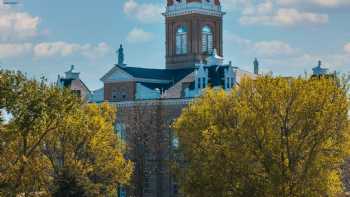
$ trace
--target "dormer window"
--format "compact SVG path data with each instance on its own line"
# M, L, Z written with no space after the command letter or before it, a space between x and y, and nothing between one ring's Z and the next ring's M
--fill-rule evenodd
M211 28L207 25L202 28L202 52L205 53L211 54L213 51L213 33Z
M181 26L177 29L176 34L176 53L177 55L186 54L187 52L187 28L183 26Z

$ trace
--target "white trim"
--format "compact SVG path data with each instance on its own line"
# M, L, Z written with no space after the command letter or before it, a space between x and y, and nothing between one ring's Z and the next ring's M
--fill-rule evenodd
M194 13L208 15L221 17L222 16L226 13L221 11L221 7L220 5L216 5L212 3L203 3L193 2L191 3L177 3L166 8L166 12L162 14L167 17L171 17L183 15L192 14Z
M135 78L134 77L135 81L139 82L154 83L160 83L167 84L171 82L171 80L162 80L156 79L140 78Z
M108 77L110 77L115 71L119 71L131 78L135 78L134 77L122 69L120 68L116 65L114 65L114 67L107 72L100 80L105 83L107 82ZM128 81L130 81L129 79ZM111 82L110 80L109 82Z
M139 78L132 78L134 79L126 80L122 80L106 81L103 83L108 84L114 83L125 82L137 82L150 83L167 84L172 82L169 80L159 80L155 79Z
M174 17L183 15L196 14L200 14L214 16L221 17L225 15L227 13L223 12L212 11L206 10L194 9L189 9L191 10L172 11L167 12L163 13L164 16L169 17Z
M114 102L109 102L110 105L118 107L130 107L140 105L147 105L151 106L158 105L186 105L193 101L193 99L156 99L154 100L150 100L132 101Z

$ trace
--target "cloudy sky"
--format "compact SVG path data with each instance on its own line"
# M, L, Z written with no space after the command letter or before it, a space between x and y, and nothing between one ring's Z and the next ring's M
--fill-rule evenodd
M124 46L126 55L126 63L130 66L139 66L153 68L164 68L165 57L164 48L164 20L161 14L165 5L165 0L88 0L17 0L21 4L9 6L0 4L0 68L22 70L32 77L46 76L50 81L56 80L58 74L63 74L73 63L81 73L81 77L92 90L103 86L98 79L109 70L116 61L115 51L121 42ZM260 60L263 72L272 72L279 75L303 75L306 70L309 74L320 58L325 66L340 72L350 71L350 0L221 0L224 11L227 13L224 18L224 59L246 70L252 70L252 62L255 56Z

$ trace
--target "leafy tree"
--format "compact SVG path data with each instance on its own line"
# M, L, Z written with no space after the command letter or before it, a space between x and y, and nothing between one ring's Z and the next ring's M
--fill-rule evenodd
M54 180L55 184L53 189L55 196L96 196L102 195L106 196L116 194L117 185L122 184L127 184L132 172L132 167L131 162L125 160L121 151L125 149L124 146L114 133L114 125L116 110L106 103L99 106L95 105L86 105L76 113L63 119L64 124L55 132L47 138L43 147L43 152L49 159L54 170ZM69 195L65 192L70 192ZM71 190L66 188L73 188Z
M334 80L326 79L303 79L261 77L255 80L244 79L238 88L229 93L222 91L209 90L200 98L184 110L174 125L175 130L179 138L181 150L185 161L177 168L182 191L189 197L223 196L333 196L342 191L342 187L339 169L349 151L349 129L348 110L349 104L343 89L338 87Z
M38 81L28 79L23 74L0 70L0 109L6 109L12 116L11 120L0 132L2 142L0 152L0 195L13 196L19 195L30 196L43 195L62 191L61 183L76 181L77 188L72 188L75 184L69 184L71 191L63 191L67 193L81 194L81 192L99 195L103 193L113 192L112 187L116 187L118 183L126 183L130 177L131 164L122 157L122 151L118 145L119 141L114 134L112 125L115 111L106 105L98 106L85 104L68 90L62 90L55 86L47 86L45 80Z

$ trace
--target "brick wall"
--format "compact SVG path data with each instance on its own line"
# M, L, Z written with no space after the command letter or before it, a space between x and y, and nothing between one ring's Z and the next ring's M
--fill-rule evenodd
M136 87L136 83L132 81L128 82L124 82L106 83L104 85L104 100L109 101L117 102L124 101L130 101L135 100Z
M174 69L188 67L194 67L195 63L199 62L207 56L201 52L202 37L201 35L202 27L206 25L210 26L213 31L213 47L217 49L218 55L223 56L223 46L222 17L212 16L197 14L189 14L189 15L170 17L166 18L166 67L169 69ZM176 55L176 34L177 28L182 25L187 26L188 32L187 41L188 53L183 55Z
M154 100L138 105L117 107L117 122L124 124L126 128L126 141L130 148L134 147L136 142L142 142L142 140L136 141L131 139L134 134L133 129L139 129L143 132L142 135L147 136L154 136L147 141L154 143L158 143L157 145L151 144L146 145L152 150L148 152L144 171L149 172L146 182L147 181L146 188L144 188L144 197L174 197L179 196L174 193L175 183L169 167L169 161L173 159L171 139L173 138L173 134L170 128L170 124L180 115L183 108L187 104L165 104L160 101ZM131 159L135 157L132 155L133 151L130 151L127 157ZM129 194L132 194L133 190L129 188ZM135 188L136 186L132 184L131 188ZM137 122L143 122L138 125Z

